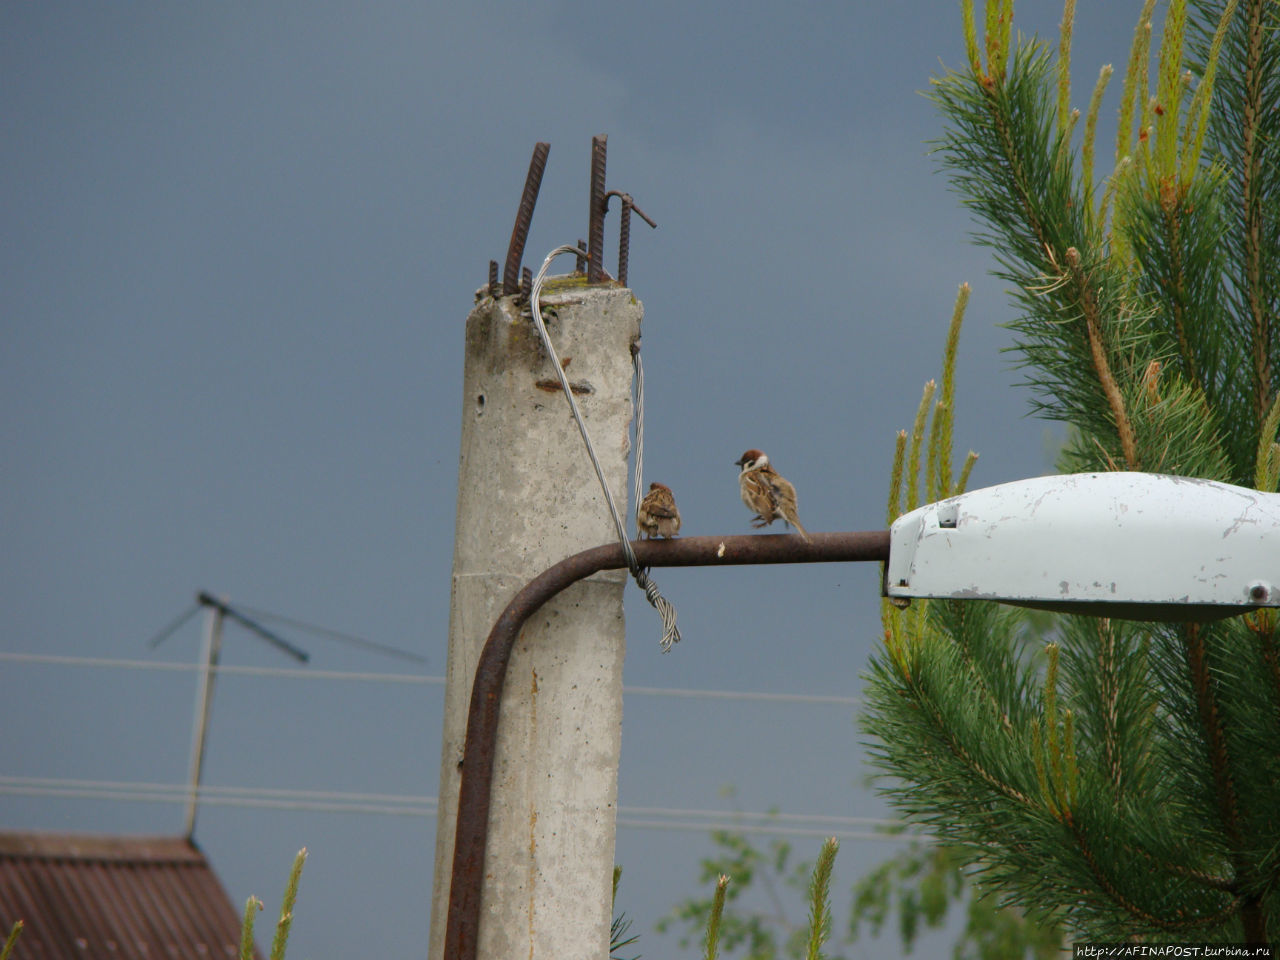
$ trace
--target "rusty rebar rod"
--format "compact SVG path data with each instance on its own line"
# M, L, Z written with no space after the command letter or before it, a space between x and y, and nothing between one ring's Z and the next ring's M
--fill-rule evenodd
M517 293L519 285L521 261L550 147L549 143L537 142L534 148L510 240L504 266L503 281L503 293L508 296Z
M589 283L600 283L603 278L604 219L607 201L605 195L607 148L607 135L602 134L592 138L589 211L588 251L587 278Z
M605 194L605 205L611 196L619 196L621 205L619 236L618 270L617 279L622 286L627 286L630 237L630 215L633 211L639 216L652 228L656 229L657 225L654 221L635 205L634 200L629 193L613 190Z
M542 605L572 584L602 570L626 567L622 545L611 543L580 552L552 566L525 585L509 603L492 628L477 665L470 703L459 794L451 884L443 956L449 960L475 960L477 952L492 781L502 694L508 662L522 626ZM708 537L631 541L631 546L642 567L711 566L788 563L887 561L889 556L889 531L814 533L810 544L793 534Z

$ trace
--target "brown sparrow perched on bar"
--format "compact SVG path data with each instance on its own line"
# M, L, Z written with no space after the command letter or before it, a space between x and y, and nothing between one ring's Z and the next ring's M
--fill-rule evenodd
M636 516L640 531L650 539L657 537L670 538L676 536L681 526L681 518L670 488L661 483L652 482L649 491L638 506Z
M741 498L748 508L756 514L752 524L756 529L770 524L776 519L781 519L794 528L806 542L811 542L811 538L798 519L795 487L772 467L766 454L755 448L746 451L736 463L741 469L739 479Z

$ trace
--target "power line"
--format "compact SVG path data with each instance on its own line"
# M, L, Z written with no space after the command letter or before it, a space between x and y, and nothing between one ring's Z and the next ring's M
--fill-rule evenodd
M861 706L862 697L757 691L685 688L670 688L624 685L622 692L626 695L702 699L720 699L822 705ZM447 679L442 675L381 673L350 671L225 665L221 664L213 668L213 672L231 675L436 685L443 685ZM82 667L191 672L203 669L201 664L164 661L153 661L0 651L0 662Z
M209 671L216 674L275 677L326 680L348 680L374 682L444 685L445 677L419 674L405 674L267 667L243 666L219 664ZM11 652L0 652L0 661L31 664L85 667L186 672L195 672L205 669L203 664L162 661L154 661Z
M665 688L623 685L624 694L667 697L706 699L725 699L796 703L825 705L861 706L863 702L862 697L850 696L806 694L775 692L720 690L716 689Z
M903 826L904 822L900 820L874 817L809 814L799 814L768 811L764 812L732 811L734 818L757 821L774 821L799 824L808 823L836 823L848 826L877 826L889 828ZM652 807L620 807L620 812L636 815L679 818L708 817L722 818L727 814L725 810Z
M617 825L626 828L700 832L723 831L752 834L802 836L835 836L855 840L898 842L905 835L895 831L905 825L901 821L883 818L629 806L618 808ZM253 787L203 786L195 792L200 803L210 805L377 815L432 817L438 813L438 797L430 796ZM136 802L185 803L190 797L190 787L180 784L36 777L0 776L0 795L32 796ZM855 828L877 826L887 831L879 834Z
M310 791L277 791L229 792L201 787L197 792L198 801L205 805L279 809L283 810L433 817L436 811L433 798L420 798L432 801L430 805L419 804L383 803L360 799L341 799L342 795L316 791L314 800ZM120 784L104 781L98 786L95 781L63 781L57 784L40 785L8 782L24 778L2 778L0 782L0 794L136 802L187 803L191 797L188 789L179 785Z
M618 827L672 831L699 832L722 831L758 835L816 837L826 838L834 836L840 839L897 843L903 842L904 836L908 838L916 836L890 833L878 834L838 828L825 830L821 829L780 826L740 824L711 824L637 820L623 816L620 810L616 823Z

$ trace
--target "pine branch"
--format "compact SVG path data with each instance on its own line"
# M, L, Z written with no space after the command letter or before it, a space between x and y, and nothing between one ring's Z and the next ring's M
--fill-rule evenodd
M1197 624L1188 624L1185 629L1187 661L1208 748L1209 758L1219 810L1225 832L1233 848L1232 858L1238 882L1243 881L1247 886L1252 873L1251 864L1243 854L1244 838L1242 833L1240 803L1231 769L1231 760L1225 731L1220 717L1216 691L1210 677L1202 628ZM1256 943L1267 941L1266 922L1259 895L1247 893L1239 897L1239 907L1247 941Z
M1218 27L1210 44L1200 83L1188 111L1187 127L1183 138L1184 152L1181 176L1182 182L1190 182L1202 156L1205 135L1209 126L1210 108L1219 59L1228 28L1236 10L1238 0L1228 0L1218 23Z
M980 695L980 700L991 710L991 715L999 720L1005 732L1013 733L1013 723L992 688L977 661L975 646L969 639L976 635L986 641L982 628L970 629L968 621L980 612L974 609L973 601L963 600L947 602L940 600L940 615L946 618L944 629L956 646L957 653L969 677Z
M1146 100L1146 75L1151 34L1151 18L1155 0L1145 0L1136 26L1124 82L1117 128L1115 167L1103 197L1098 218L1099 225L1105 225L1109 203L1128 171L1132 169L1131 150L1135 109ZM1110 237L1114 256L1122 263L1127 261L1124 231L1116 229L1114 223Z
M977 240L993 249L999 276L1014 285L1020 316L1011 324L1037 412L1071 426L1060 462L1067 470L1140 469L1230 480L1268 490L1280 485L1280 129L1280 4L1248 0L1171 0L1156 76L1149 76L1152 0L1145 0L1126 73L1115 167L1097 206L1091 160L1103 80L1094 88L1078 156L1070 139L1077 113L1069 110L1069 3L1057 62L1034 40L1011 47L1007 0L992 0L986 7L985 37L976 37L971 2L964 2L966 50L971 70L936 78L931 92L948 126L937 147L948 174L978 223ZM1280 910L1280 837L1275 819L1274 784L1280 780L1280 648L1273 611L1184 630L1074 618L1055 621L1054 655L1037 658L1003 618L935 600L902 617L885 608L886 650L874 663L868 694L871 728L882 743L876 761L906 782L890 792L908 816L970 852L989 881L1012 903L1058 906L1080 933L1099 939L1167 939L1170 932L1201 930L1204 939L1261 939ZM902 457L918 469L927 441L929 493L949 493L950 431L954 410L945 367L929 438L903 439Z
M1186 21L1186 0L1171 0L1164 24L1158 73L1157 101L1155 106L1157 147L1155 153L1155 168L1151 179L1170 186L1176 183L1179 116L1182 96L1181 69Z
M1263 0L1249 0L1247 10L1248 53L1244 69L1244 95L1241 137L1241 198L1244 227L1244 261L1247 301L1253 329L1254 372L1257 420L1263 419L1272 390L1272 367L1271 363L1272 317L1264 307L1262 289L1262 200L1259 183L1258 125L1263 110L1261 64L1263 41Z
M270 960L283 960L293 919L293 915L301 873L308 854L305 846L297 854L288 878L270 954Z
M1069 112L1070 86L1071 44L1075 11L1075 0L1065 0L1063 16L1060 26L1059 54L1057 68L1057 78L1058 96L1056 113L1060 135L1067 133Z
M1220 815L1228 837L1233 845L1240 845L1241 839L1239 805L1230 767L1230 761L1216 697L1207 662L1203 629L1199 624L1191 623L1184 628L1185 652L1190 679L1193 688L1208 749L1208 759L1216 790Z
M1113 72L1112 66L1108 64L1102 67L1087 109L1083 140L1081 150L1082 160L1081 164L1083 175L1087 180L1087 184L1092 188L1094 173L1094 152L1097 122L1102 99Z
M946 411L940 428L941 436L940 446L942 452L939 465L938 488L942 497L952 496L956 493L952 485L952 469L955 383L955 363L960 333L970 293L969 283L962 283L959 287L944 349L939 412Z
M1141 462L1138 456L1135 435L1126 410L1123 398L1110 368L1103 342L1102 325L1096 292L1083 269L1079 252L1075 247L1068 247L1066 253L1066 268L1075 283L1078 300L1082 308L1090 352L1099 383L1110 407L1115 427L1125 459L1127 470L1141 470Z
M902 483L907 444L907 431L899 429L895 441L895 450L891 475L890 491L886 513L887 525L891 525L903 512L902 497Z
M728 876L723 874L719 876L707 923L704 954L705 960L714 960L718 955L721 919L723 914L727 887L730 881Z
M1277 616L1274 610L1263 610L1251 615L1249 625L1258 638L1260 652L1264 663L1268 671L1271 690L1270 691L1275 712L1274 725L1280 729L1280 646L1277 642Z
M909 454L906 466L907 492L906 511L914 510L919 504L920 452L930 405L936 390L936 382L931 380L925 384L911 432Z
M839 848L839 842L833 837L824 841L811 880L809 890L809 937L805 954L806 960L823 960L822 946L828 938L831 930L830 886L834 861Z
M1276 476L1274 451L1276 443L1277 433L1280 429L1280 393L1277 394L1262 423L1256 457L1254 480L1255 487L1261 491L1274 492L1276 488Z
M239 960L254 960L254 920L257 912L263 909L263 902L255 896L250 895L246 902L242 923L241 940L239 951Z
M998 776L987 768L953 735L936 703L926 696L920 696L920 701L930 713L936 729L954 757L999 795L1020 805L1030 808L1041 809L1032 798Z
M12 954L21 933L25 926L23 920L17 920L13 924L2 947L0 947L0 960L9 960Z
M1151 913L1126 896L1112 879L1101 867L1092 846L1084 833L1077 828L1073 828L1072 834L1093 877L1111 900L1128 914L1151 928L1171 932L1192 930L1222 923L1240 910L1241 898L1236 896L1222 909L1206 914L1188 917L1184 914L1176 920L1169 920Z

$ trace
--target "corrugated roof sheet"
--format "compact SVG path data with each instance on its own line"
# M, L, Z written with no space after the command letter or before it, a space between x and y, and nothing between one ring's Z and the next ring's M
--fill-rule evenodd
M221 960L238 956L241 919L201 851L185 838L13 833L0 833L0 940L17 919L26 924L14 955L21 960L99 960L199 958Z

